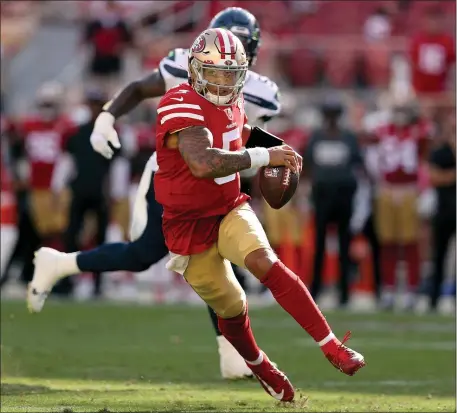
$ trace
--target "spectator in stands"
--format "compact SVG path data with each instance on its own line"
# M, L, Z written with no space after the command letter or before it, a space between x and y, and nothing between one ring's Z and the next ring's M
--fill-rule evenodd
M370 42L377 41L381 41L385 40L390 37L392 28L391 19L387 9L383 7L378 7L372 15L369 16L365 22L364 27L364 31L365 39Z
M437 206L433 222L433 262L432 285L430 293L430 305L432 310L436 310L444 277L444 264L446 255L449 249L449 243L456 231L456 133L455 112L450 121L448 121L443 133L445 141L438 147L431 152L429 162L430 180L432 184L436 189L437 195Z
M445 17L444 12L438 7L429 8L425 20L425 28L419 33L412 38L410 50L412 81L414 89L418 95L423 94L433 94L445 91L450 70L455 63L455 47L454 40L450 34L446 32Z
M76 132L68 141L65 152L60 158L54 172L51 185L53 193L60 194L71 178L70 186L72 194L71 204L69 210L69 221L65 237L65 248L67 252L77 251L81 249L78 244L78 240L86 215L91 212L96 216L97 222L96 245L100 245L104 243L110 216L110 195L116 200L126 198L129 184L130 172L127 160L118 154L113 162L102 157L91 148L90 138L95 120L107 99L105 94L98 90L90 90L86 96L86 101L91 113L89 121L79 126ZM62 295L70 295L72 291L72 277L66 277L53 289ZM101 296L101 274L94 274L94 297Z
M123 70L123 54L127 46L132 45L132 33L127 23L122 17L119 7L114 0L106 1L106 8L96 17L88 21L84 30L84 43L91 48L91 56L88 71L94 82L99 82L105 89L106 93L113 94Z
M303 159L305 173L309 174L311 184L315 218L315 243L316 249L314 263L314 277L311 289L312 297L317 298L321 290L322 280L322 272L327 228L330 223L336 223L338 230L340 275L340 306L345 307L349 301L349 279L350 261L349 257L350 235L350 221L352 214L354 194L357 186L356 169L364 167L362 157L356 136L352 132L342 128L339 122L344 109L340 102L328 100L322 107L323 127L315 131L310 138Z

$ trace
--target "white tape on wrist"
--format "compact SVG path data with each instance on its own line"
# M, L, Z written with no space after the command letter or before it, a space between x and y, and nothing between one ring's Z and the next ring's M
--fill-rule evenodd
M107 129L108 128L112 128L115 122L115 118L111 113L107 112L103 112L98 115L98 116L95 122L94 129L95 130L99 131L103 131Z
M270 161L270 156L268 151L266 148L256 147L258 148L253 148L247 149L247 151L251 159L251 168L257 168L268 165Z

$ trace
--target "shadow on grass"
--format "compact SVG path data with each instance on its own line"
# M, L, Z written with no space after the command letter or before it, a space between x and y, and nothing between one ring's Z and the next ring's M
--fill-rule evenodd
M46 386L18 384L2 383L0 392L2 396L16 396L20 395L41 394L58 393L64 390L58 390L52 389Z

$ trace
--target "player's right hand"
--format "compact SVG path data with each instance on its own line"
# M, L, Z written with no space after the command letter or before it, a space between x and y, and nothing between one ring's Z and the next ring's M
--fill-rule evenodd
M114 152L109 143L118 150L121 146L117 133L114 127L115 119L113 115L107 112L101 112L98 116L95 122L93 130L90 139L91 144L94 150L106 158L111 159L114 153Z
M291 147L287 145L283 145L270 148L268 150L270 157L270 161L268 166L285 166L295 173L300 173L302 164L302 157L297 153Z

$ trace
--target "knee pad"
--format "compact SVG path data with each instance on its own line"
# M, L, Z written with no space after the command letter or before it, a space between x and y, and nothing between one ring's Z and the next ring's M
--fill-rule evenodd
M221 302L221 307L214 309L218 316L222 318L227 319L235 317L241 314L245 311L246 307L246 299L245 294L241 294L237 299L228 300L224 303Z

